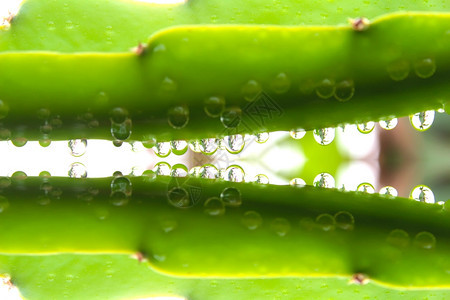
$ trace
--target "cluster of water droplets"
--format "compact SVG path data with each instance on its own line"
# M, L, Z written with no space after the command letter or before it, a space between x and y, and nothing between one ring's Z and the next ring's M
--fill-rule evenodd
M114 177L111 183L110 203L115 206L123 206L129 203L132 193L132 183L128 178L123 176L120 172L116 172Z
M389 233L387 239L386 237L386 242L392 246L400 249L404 249L408 248L411 244L411 240L409 234L405 230L399 229L394 229ZM436 244L436 240L435 236L431 233L426 231L422 231L417 233L414 237L412 244L414 247L425 250L431 250L435 248Z
M121 107L116 107L110 111L111 130L111 134L115 141L115 146L121 146L122 142L130 137L132 130L132 122L130 117L129 119L129 114L127 110Z

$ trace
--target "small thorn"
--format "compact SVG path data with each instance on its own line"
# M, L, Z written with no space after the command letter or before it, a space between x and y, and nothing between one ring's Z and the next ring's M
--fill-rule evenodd
M351 284L364 285L368 283L369 281L369 279L365 274L361 273L355 273L352 277L349 282Z
M366 18L362 17L359 17L354 19L350 18L348 20L352 27L354 31L364 31L368 29L370 25L370 21Z
M131 258L137 259L139 263L141 263L147 261L146 255L142 252L137 252L131 256L133 257Z
M8 15L3 17L4 18L1 18L0 26L10 27L12 21L15 16L11 11L8 11Z
M138 46L133 48L132 51L138 55L139 56L143 55L147 49L145 44L139 43Z

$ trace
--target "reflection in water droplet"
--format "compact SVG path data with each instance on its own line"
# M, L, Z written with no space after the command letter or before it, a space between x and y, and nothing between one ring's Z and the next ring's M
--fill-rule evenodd
M420 59L415 62L414 65L415 72L417 76L424 79L433 76L436 70L436 65L434 59L430 58L423 58L425 59Z
M204 102L204 109L206 114L211 117L216 118L214 117L219 117L220 115L223 111L225 107L225 100L223 97L217 96L218 97L214 96L207 98Z
M241 121L242 110L238 107L230 107L225 109L222 113L220 117L220 119L222 123L225 128L237 128Z
M156 144L154 148L154 151L156 155L163 158L168 156L171 152L171 146L169 142L160 142Z
M25 172L21 171L17 171L15 172L11 175L11 179L13 182L16 181L21 181L27 179L27 174Z
M327 173L319 173L314 179L313 184L315 187L328 188L334 188L335 186L335 181L332 175L331 175Z
M225 145L227 151L232 154L237 154L241 152L244 148L245 144L245 136L243 135L237 134L235 135L227 136L223 138L223 142Z
M428 187L424 185L419 185L414 188L411 192L410 197L411 198L417 201L428 203L435 203L435 198L433 193L431 189Z
M341 211L337 213L336 213L334 217L337 227L344 230L353 230L354 228L354 218L352 214L346 211Z
M306 183L303 179L299 178L295 178L291 180L290 183L291 186L299 187L303 187L307 184Z
M111 122L119 124L125 122L128 117L128 112L126 109L119 107L115 107L117 108L112 109L109 114L110 116Z
M200 145L200 141L198 140L193 140L189 142L189 147L192 151L196 153L200 153L201 152Z
M176 155L182 155L186 153L188 148L188 144L186 141L182 140L176 140L170 142L171 148L172 153L173 153Z
M114 140L113 143L114 146L117 147L121 147L123 143L123 141L118 140Z
M284 73L279 73L274 79L271 83L271 87L274 92L279 94L286 93L289 89L291 85L291 81L289 77Z
M435 111L431 110L428 111L420 112L410 116L410 121L413 127L414 128L419 131L425 131L430 128L434 121L435 115Z
M118 191L112 191L110 197L110 203L115 206L123 206L127 205L129 201L129 197L122 191L120 190L116 190Z
M244 213L242 220L243 225L249 229L250 230L255 230L261 226L263 221L261 215L258 213L254 211L248 211Z
M39 140L39 145L42 147L47 147L51 144L51 140L49 139L43 139Z
M241 205L242 203L241 195L239 190L235 188L231 187L229 187L224 189L220 195L220 197L222 201L226 206L237 207Z
M68 143L71 153L71 155L75 157L79 157L85 154L87 146L87 140L85 139L77 139L75 140L70 140Z
M321 214L316 218L316 222L315 222L318 228L324 231L331 231L335 229L335 220L333 216L329 214Z
M260 93L262 89L261 86L257 81L253 80L249 80L242 88L242 93L244 97L244 99L248 101L252 101L256 99L256 96Z
M393 198L398 196L398 192L397 191L394 187L390 186L385 186L380 189L379 194L387 197L391 197Z
M168 200L171 205L178 208L186 208L191 206L191 205L188 192L183 188L181 187L173 187L168 193Z
M371 194L375 193L375 190L372 184L368 183L362 183L358 185L357 190L357 191Z
M85 166L81 163L76 162L71 165L68 173L69 177L74 178L86 178L87 176L87 171Z
M334 94L335 98L340 101L343 102L350 100L353 96L355 91L353 80L343 80L336 85L336 88Z
M255 176L254 182L260 184L269 184L269 178L264 174L259 174Z
M218 139L214 138L208 138L206 139L202 139L200 142L200 150L203 154L210 155L214 154L217 151L218 147Z
M267 142L267 141L269 138L269 133L267 132L263 132L261 133L257 133L255 136L255 140L256 142L261 144Z
M335 91L335 84L334 80L327 79L324 79L317 85L316 90L316 94L321 98L326 99L332 97Z
M394 129L397 125L398 123L398 119L396 118L392 118L394 119L384 120L380 121L379 124L381 128L386 130L390 130Z
M175 129L180 129L184 127L188 124L189 120L189 110L187 106L176 106L168 110L168 122L171 127Z
M200 177L208 179L215 179L219 177L219 172L217 168L213 165L206 165L202 166L199 173Z
M129 138L131 134L132 123L131 119L127 119L122 123L118 123L112 122L111 125L111 132L112 136L114 139L123 141Z
M410 238L407 232L403 230L399 229L393 229L389 234L386 240L390 245L400 248L404 248L408 247L410 242Z
M5 211L9 208L10 205L8 199L6 197L2 196L0 196L0 213L4 212Z
M286 236L288 232L289 232L291 227L289 222L287 219L283 218L277 218L273 220L270 225L272 231L276 233L277 235L282 237Z
M410 70L410 65L408 61L406 60L401 59L393 62L388 65L387 70L388 73L391 78L395 81L399 81L403 80L408 77Z
M301 139L306 135L306 131L304 129L300 128L296 129L292 129L290 132L291 137L295 139Z
M186 166L182 164L177 164L172 167L171 174L172 177L187 177L188 175L188 170Z
M243 169L239 166L235 165L232 165L227 168L224 175L225 177L224 179L228 181L235 182L244 182L245 178L245 173Z
M372 132L375 127L375 122L369 121L370 122L362 123L357 125L357 128L360 133L367 134L371 132Z
M149 149L155 146L157 142L156 138L149 136L147 136L143 138L142 144L145 148Z
M18 137L13 139L12 138L11 142L14 146L19 147L24 147L27 142L27 138L23 137Z
M217 197L214 197L207 199L204 204L204 212L209 215L212 216L216 216L223 215L225 212L225 207L223 202Z
M169 164L165 162L160 162L156 164L154 168L154 171L157 176L169 176L171 172L171 168Z
M50 172L46 171L43 171L39 173L39 177L50 178L51 176Z
M334 140L335 136L335 128L325 128L321 129L317 129L313 130L313 134L315 141L321 145L328 145Z
M422 231L417 234L414 239L414 244L415 246L423 249L430 250L434 248L436 244L436 240L435 236L431 233L430 232Z
M132 192L132 184L130 180L126 177L120 176L118 176L114 178L111 183L111 192L121 191L124 194L128 197L131 196Z

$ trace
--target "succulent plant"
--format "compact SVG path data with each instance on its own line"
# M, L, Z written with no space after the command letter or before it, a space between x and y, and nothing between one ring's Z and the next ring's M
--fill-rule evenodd
M385 5L363 1L247 1L191 0L176 6L163 6L118 0L75 0L59 1L25 0L18 14L5 20L0 35L0 138L21 147L28 141L39 141L43 147L56 140L71 140L72 146L87 139L110 139L117 145L138 140L161 156L184 153L190 148L211 155L224 146L231 154L241 151L245 134L256 134L261 141L269 131L290 131L297 139L310 130L320 145L332 143L335 127L358 123L362 132L373 128L366 122L383 121L387 127L393 118L411 115L411 123L421 132L431 125L435 110L448 110L450 67L450 12L445 1L395 1ZM205 167L189 173L182 165L167 174L159 169L136 176L115 175L107 178L65 178L48 176L28 177L21 172L0 179L0 284L16 287L26 299L136 299L140 297L177 296L189 299L275 299L430 298L443 299L450 294L450 206L428 203L429 190L424 185L415 190L417 201L396 197L387 188L384 195L327 188L326 173L312 186L305 186L298 180L287 186L269 185L262 175L253 183L241 183L242 169L231 165L222 175Z

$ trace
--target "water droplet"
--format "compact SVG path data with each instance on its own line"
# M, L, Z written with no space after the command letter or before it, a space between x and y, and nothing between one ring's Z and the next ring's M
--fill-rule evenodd
M420 59L415 62L414 65L415 72L417 76L424 79L433 76L436 70L436 65L434 59L430 58L423 58L425 59Z
M213 165L208 164L201 167L199 174L200 177L208 179L215 179L219 177L219 172L217 168Z
M369 121L370 122L362 123L357 125L357 128L360 133L367 134L371 132L372 132L375 127L375 122Z
M188 170L186 166L182 164L177 164L172 167L171 174L172 177L187 177L188 175Z
M156 155L162 158L167 157L171 152L171 144L168 142L160 142L156 144L154 148L155 148L154 151Z
M261 144L267 142L267 141L269 138L269 133L267 132L263 132L261 133L257 133L255 136L255 140L256 142Z
M42 147L47 147L51 144L51 140L49 139L43 139L39 140L39 145Z
M142 143L145 148L149 149L155 146L157 142L156 138L149 136L145 136L144 138L143 136L143 140Z
M27 179L27 174L25 172L21 171L17 171L15 172L11 175L11 179L13 182L16 181L22 181L26 179Z
M387 70L388 73L391 78L395 81L400 81L405 79L408 77L410 70L410 65L408 61L406 60L401 59L393 62L388 65Z
M301 228L309 231L313 230L316 226L315 222L312 218L308 217L304 218L301 218L299 224Z
M325 128L321 129L317 129L313 130L313 134L315 141L321 145L328 145L334 140L335 136L335 128Z
M171 168L169 164L165 162L160 162L155 165L154 170L157 176L169 176L171 172Z
M37 117L41 120L48 120L48 117L49 119L51 113L49 109L45 108L41 108L39 109L38 109L37 113Z
M286 93L289 89L291 85L291 81L289 77L284 73L279 73L274 79L271 83L271 87L274 92L279 94Z
M124 206L128 204L129 200L129 198L123 191L117 190L118 191L113 191L110 196L110 203L115 206Z
M416 130L421 131L425 131L429 129L433 123L435 116L435 111L431 110L428 111L420 112L410 116L410 121L412 125Z
M8 199L3 196L0 196L0 213L1 213L5 211L9 208L10 205Z
M313 181L313 185L316 187L327 188L334 188L335 186L335 181L332 175L331 175L327 173L320 173L315 177Z
M269 179L266 175L262 174L259 174L255 176L254 182L260 184L269 184Z
M50 172L46 171L43 171L39 173L39 177L48 178L52 177L51 176Z
M8 188L10 186L11 182L11 180L7 177L0 177L0 189Z
M0 119L3 119L8 115L9 111L9 107L4 101L0 100Z
M110 118L113 123L117 123L120 124L126 121L128 117L128 111L125 109L120 107L116 107L110 111Z
M289 232L291 227L289 222L287 219L283 218L277 218L273 220L270 225L271 230L277 234L278 236L282 237L286 236L288 232Z
M331 231L335 229L335 220L333 216L329 214L320 214L316 219L316 223L317 227L324 231Z
M223 179L233 182L244 182L245 178L245 173L243 169L239 166L235 165L232 165L227 168L224 175L226 177Z
M191 206L191 201L190 201L188 192L183 188L181 187L173 187L168 193L168 200L171 205L178 208L186 208Z
M128 197L131 196L132 192L132 186L131 182L127 177L119 176L113 179L111 183L111 192L121 191L122 193Z
M42 195L37 198L36 203L42 206L45 206L50 204L51 203L51 199L46 195Z
M196 153L200 153L201 152L200 145L200 141L196 140L194 140L189 142L189 147L192 151Z
M410 238L407 232L403 230L399 229L393 229L389 234L386 240L390 245L400 248L404 248L408 247L410 242Z
M394 129L397 125L398 124L398 120L397 118L393 118L393 119L379 121L379 124L381 128L386 130L390 130Z
M244 213L242 220L243 225L249 229L250 230L255 230L261 226L263 221L261 215L258 213L254 211L248 211Z
M95 105L99 107L103 107L107 106L107 105L109 101L109 96L105 92L101 91L96 96L94 100Z
M188 144L186 141L182 140L176 140L170 142L171 148L172 153L173 153L176 155L182 155L186 153L188 149Z
M306 135L306 131L305 130L301 128L296 128L298 129L292 129L290 132L290 136L294 139L301 139Z
M56 116L50 120L50 123L53 129L57 128L61 128L63 124L62 120L61 120L60 116Z
M165 77L161 83L161 87L160 88L163 93L170 94L175 93L178 87L176 82L170 78L169 77Z
M301 82L299 86L299 89L302 94L309 95L313 93L315 89L315 84L313 80L309 79Z
M66 30L72 30L74 27L73 22L71 20L67 20L65 23L65 26Z
M27 142L27 138L23 137L17 137L13 139L12 138L11 142L14 146L19 147L24 147Z
M434 248L436 243L436 239L434 235L432 233L424 231L422 231L417 234L414 239L414 244L415 246L423 249L430 250Z
M189 175L192 177L200 177L201 166L200 168L200 166L196 166L192 168L191 168L189 172Z
M129 138L131 134L132 124L132 123L131 119L126 119L124 122L120 123L111 122L111 133L113 138L117 140L123 141Z
M175 129L180 129L184 127L188 124L189 118L189 110L187 106L176 106L168 110L168 122L171 127Z
M435 198L433 193L431 189L428 187L424 185L420 185L418 186L417 186L411 191L410 198L415 200L418 201L428 203L435 203Z
M239 125L241 121L241 117L242 113L240 108L238 107L231 107L226 109L221 113L220 119L225 128L235 128Z
M200 142L199 147L200 145L200 150L203 154L210 155L214 154L217 151L218 147L218 139L213 138L209 138L207 139L202 139Z
M52 127L50 124L47 123L41 126L40 127L40 132L45 135L51 133L53 128Z
M220 197L222 201L226 206L237 207L241 205L242 203L241 195L239 190L235 188L231 187L229 187L224 189L220 195Z
M333 96L335 92L335 84L334 80L327 79L323 79L317 86L316 89L316 93L320 98L327 99Z
M390 186L385 186L380 189L379 194L388 197L393 198L398 196L398 192L397 191L394 187Z
M225 145L227 151L232 154L237 154L241 152L244 148L245 144L245 139L244 135L237 134L235 135L227 136L223 138L223 142Z
M362 183L358 185L357 190L357 191L371 194L375 193L375 190L373 186L369 183Z
M11 131L8 129L4 128L0 128L0 140L4 140L2 141L9 140L11 137Z
M153 48L153 52L162 52L166 51L166 46L163 44L159 44L157 45Z
M56 27L53 21L49 21L47 24L47 26L48 30L52 31L56 29Z
M74 178L86 178L87 176L87 171L85 166L81 163L76 162L72 164L71 163L70 169L68 173L69 177Z
M56 277L56 275L52 273L51 273L47 275L47 279L49 282L53 282Z
M303 187L307 184L306 183L303 179L299 178L295 178L291 180L290 183L291 186L299 187Z
M354 218L352 214L346 211L341 211L337 213L336 213L334 217L337 227L344 230L353 230L354 228Z
M217 197L212 197L208 199L207 199L204 204L204 212L209 215L212 216L216 216L223 215L225 212L225 207L223 202Z
M96 217L101 221L105 220L109 217L110 213L107 208L98 208L95 212Z
M46 181L42 183L40 187L40 190L44 191L45 193L49 193L52 189L52 185L48 182L46 182Z
M113 143L114 146L117 147L121 147L123 143L123 141L118 140L114 140Z
M260 84L257 81L253 80L249 80L242 88L242 93L243 95L245 100L250 101L254 101L259 93L260 93L262 89Z
M70 140L68 143L71 153L71 155L75 157L79 157L85 154L87 146L87 140L85 139L77 139L75 140Z
M223 97L217 96L213 96L208 98L204 101L204 109L206 114L211 117L216 118L214 117L219 117L223 111L225 107L225 100Z
M156 173L152 170L145 170L142 174L142 175L141 179L142 178L144 182L151 182L155 180L156 178Z
M334 94L335 98L340 101L343 102L350 100L353 96L355 91L354 84L353 80L343 80L336 85L336 88Z

